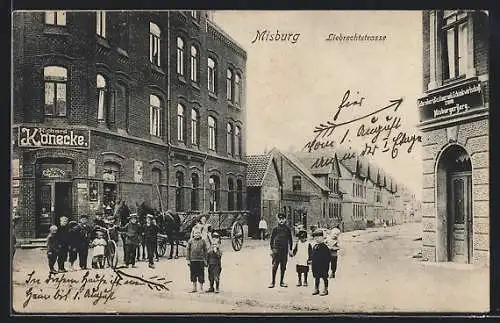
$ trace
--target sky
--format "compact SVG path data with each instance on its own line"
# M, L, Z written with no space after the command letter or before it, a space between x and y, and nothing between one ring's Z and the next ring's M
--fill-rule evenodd
M404 99L395 113L392 108L375 115L382 126L385 116L401 118L401 127L393 129L388 141L391 149L393 140L400 131L416 139L421 134L416 127L418 116L416 101L422 92L422 15L420 11L216 11L213 16L215 22L247 51L246 79L246 135L247 155L261 154L267 149L300 150L315 137L313 129L320 124L332 120L346 92L350 91L349 101L361 101L361 105L352 105L342 109L336 122L346 122L373 112L388 105L390 100ZM396 158L391 157L391 150L382 153L382 132L377 143L379 148L370 158L398 181L412 190L420 199L422 188L421 142L416 141L411 152L407 153L408 143L401 145ZM337 128L328 139L339 143L348 127L350 132L343 143L359 153L374 136L357 137L360 125L371 126L369 118ZM300 33L296 42L253 41L258 33L267 30L272 34L281 33ZM325 41L331 33L338 35L354 35L385 36L385 41Z

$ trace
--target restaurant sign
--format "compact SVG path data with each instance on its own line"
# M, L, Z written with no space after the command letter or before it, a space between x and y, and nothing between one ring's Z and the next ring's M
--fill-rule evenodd
M18 143L19 147L56 147L88 149L89 148L90 130L76 129L47 128L45 127L30 127L20 126L18 134Z
M420 122L451 116L459 115L482 106L482 102L481 83L478 81L474 81L454 87L446 91L420 98L417 103L419 110Z

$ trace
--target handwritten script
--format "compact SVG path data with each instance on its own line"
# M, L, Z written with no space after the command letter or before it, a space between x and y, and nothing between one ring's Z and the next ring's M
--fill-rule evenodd
M44 278L37 274L35 270L28 274L24 282L26 289L23 304L23 309L33 302L55 301L66 302L81 302L88 301L93 305L109 303L117 298L117 290L126 286L142 286L147 287L151 290L162 291L169 291L168 284L172 282L163 277L154 276L147 278L135 276L117 269L110 273L108 272L104 273L92 271L74 272L58 274L50 274Z
M342 122L336 122L341 112L347 108L354 109L362 108L366 98L362 97L351 99L351 91L347 90L337 108L332 121L328 121L319 125L314 128L315 137L304 146L304 150L311 152L327 148L333 148L337 142L332 137L336 129L344 128L339 145L352 141L349 138L351 130L355 129L354 136L362 139L366 139L359 155L361 156L370 155L374 155L378 151L385 153L390 153L393 159L398 157L400 147L406 147L408 153L411 153L416 143L422 141L421 135L409 134L401 130L401 117L397 116L396 112L403 102L402 98L390 100L386 106L379 108L372 112L348 121ZM350 147L348 151L339 156L339 161L354 158L359 154L354 151ZM330 162L321 157L313 164L313 168L318 167L323 167ZM353 125L359 121L360 125ZM355 94L359 95L359 91Z

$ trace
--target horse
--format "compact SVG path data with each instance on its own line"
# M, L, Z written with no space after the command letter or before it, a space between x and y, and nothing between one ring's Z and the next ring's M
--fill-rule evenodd
M180 216L176 213L172 212L171 210L167 210L167 211L160 214L159 219L161 233L167 235L167 240L170 245L170 250L169 259L175 258L176 260L178 257L178 251L180 240L183 239L182 235L180 231L181 225L181 221ZM175 252L175 256L173 255L174 245L176 249Z

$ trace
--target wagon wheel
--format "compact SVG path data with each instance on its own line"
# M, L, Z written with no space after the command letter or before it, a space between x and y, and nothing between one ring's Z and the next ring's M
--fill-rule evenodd
M162 238L160 238L157 245L157 251L159 256L162 257L165 255L167 247L167 244L166 239Z
M235 251L240 251L242 247L244 238L244 233L242 225L238 222L234 222L231 229L231 240L232 246Z

